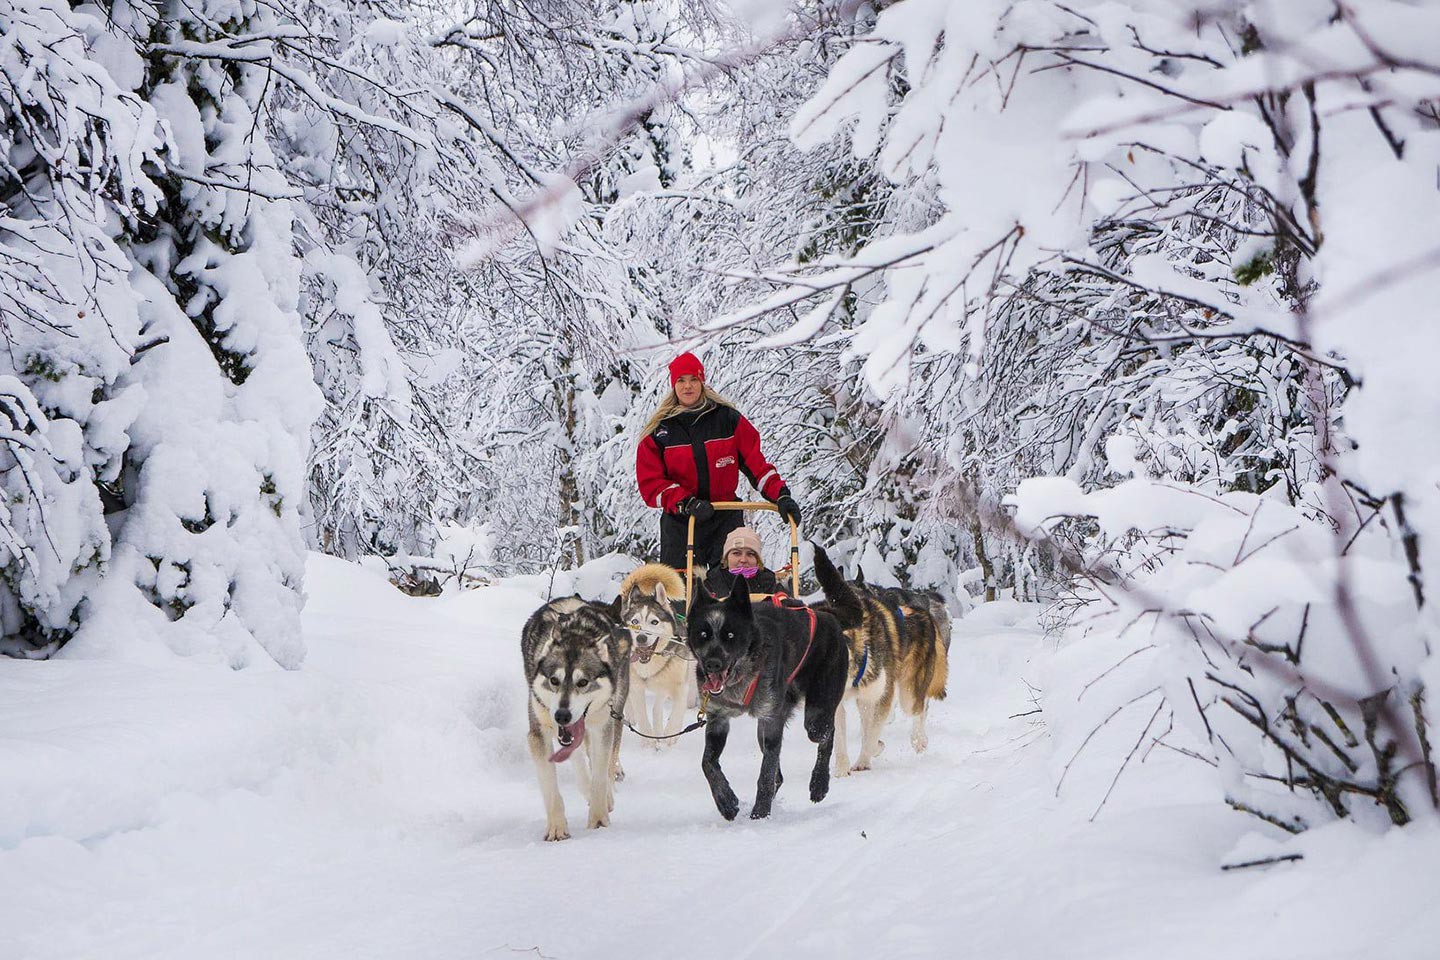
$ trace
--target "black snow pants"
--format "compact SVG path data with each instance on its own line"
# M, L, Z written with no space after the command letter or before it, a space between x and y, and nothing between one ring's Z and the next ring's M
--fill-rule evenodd
M707 522L696 521L694 562L713 569L721 563L724 540L732 530L744 525L744 513L738 510L717 511ZM660 518L660 561L684 573L686 565L686 552L688 517L663 512Z

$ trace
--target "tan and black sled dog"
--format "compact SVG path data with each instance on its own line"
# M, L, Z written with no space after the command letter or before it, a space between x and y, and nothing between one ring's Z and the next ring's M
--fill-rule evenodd
M672 737L681 730L693 681L692 659L672 603L684 601L684 583L679 573L667 564L647 563L631 573L621 584L617 612L619 621L630 634L630 692L626 701L625 715L636 731L644 735ZM674 744L674 739L649 741L658 745ZM647 702L647 694L653 694L653 707Z
M945 699L951 621L942 601L934 595L895 588L878 588L845 581L821 549L816 547L816 573L831 608L844 628L851 655L851 678L845 699L855 699L862 726L862 750L851 770L866 770L884 746L880 736L889 720L897 694L902 710L913 719L911 741L917 753L929 746L925 726L929 700ZM837 714L836 774L844 776L841 765L849 760L841 733L845 724L843 702Z
M831 611L842 626L849 654L849 671L844 697L836 711L835 724L834 773L838 777L870 769L872 760L884 749L880 734L893 709L896 692L896 671L900 660L899 629L891 611L868 591L858 590L845 581L821 547L814 545L814 567L827 601L817 606ZM861 724L861 749L853 766L849 762L845 702L855 701Z
M630 676L628 665L629 639L608 606L572 597L550 601L530 616L522 630L521 651L529 692L529 726L527 741L536 770L546 810L546 840L564 840L570 836L557 776L557 766L577 752L579 778L588 798L588 827L606 827L614 807L614 784L622 726L615 718L627 698Z
M875 595L892 611L899 627L900 661L897 670L897 686L902 710L913 719L911 737L912 745L917 753L924 752L929 743L925 725L929 701L945 699L948 676L948 657L951 641L951 619L942 599L933 593L896 588L867 587L862 584L862 589Z

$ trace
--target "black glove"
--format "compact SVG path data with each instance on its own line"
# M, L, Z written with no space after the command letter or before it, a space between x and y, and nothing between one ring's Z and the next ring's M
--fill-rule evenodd
M775 502L781 518L792 522L798 526L801 522L801 512L798 504L790 494L787 488L782 488L780 495Z
M680 502L677 513L692 517L698 522L708 521L715 513L714 507L710 501L692 496Z

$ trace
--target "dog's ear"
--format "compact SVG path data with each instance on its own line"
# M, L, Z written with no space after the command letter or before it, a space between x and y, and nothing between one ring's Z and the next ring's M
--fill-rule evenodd
M744 578L737 576L734 581L730 595L725 602L727 609L742 617L751 618L751 604L748 581Z
M611 614L617 622L621 620L622 616L622 598L618 595L611 603L609 607Z
M654 596L656 601L663 605L668 602L668 598L663 582L657 582L655 586Z
M631 604L638 604L643 598L643 594L638 584L631 586L630 590L624 599Z
M701 578L697 577L694 582L693 591L691 597L690 608L692 612L710 605L713 601L709 593L706 589Z

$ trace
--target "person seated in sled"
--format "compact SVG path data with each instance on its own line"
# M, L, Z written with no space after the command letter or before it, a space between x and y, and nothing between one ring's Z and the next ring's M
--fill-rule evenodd
M753 595L772 595L779 589L776 573L764 566L761 557L761 542L755 531L743 525L730 532L725 541L721 563L708 571L705 580L705 587L713 596L722 599L730 595L733 589L741 585Z
M758 430L734 407L706 384L704 367L695 355L686 351L669 364L671 389L645 426L637 450L637 482L644 503L663 510L660 520L660 562L685 570L688 517L695 518L694 562L713 568L720 564L726 536L745 522L741 510L715 511L711 501L734 501L741 472L760 495L775 504L785 519L800 523L801 510L775 467L763 457Z

